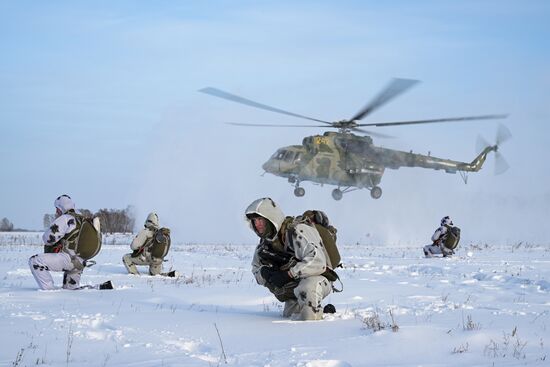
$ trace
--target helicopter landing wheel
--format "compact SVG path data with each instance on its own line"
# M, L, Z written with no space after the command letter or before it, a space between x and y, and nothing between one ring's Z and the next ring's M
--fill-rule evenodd
M294 190L294 195L298 197L303 197L305 194L305 189L301 187L296 187Z
M343 196L343 192L339 189L337 188L332 191L332 196L334 200L341 200Z
M377 199L379 199L381 197L382 193L382 189L380 187L376 186L375 186L371 189L370 193L372 198Z

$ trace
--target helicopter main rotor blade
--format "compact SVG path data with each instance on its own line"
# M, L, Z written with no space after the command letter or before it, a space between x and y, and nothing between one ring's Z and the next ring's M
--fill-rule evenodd
M359 132L372 136L374 136L380 138L396 138L393 136L384 134L370 131L358 128L351 128L352 131Z
M326 128L332 126L322 125L296 125L276 124L256 124L246 123L230 122L226 122L226 124L241 126L245 126L264 127L322 127Z
M390 83L369 103L361 110L354 116L349 120L351 121L360 120L378 108L392 99L396 97L420 81L416 80L406 79L392 79Z
M277 108L273 107L250 100L212 87L207 87L199 90L200 92L231 101L239 103L253 107L266 110L272 112L283 114L290 116L296 117L327 124L331 124L330 122L317 119L294 113Z
M226 122L226 124L241 126L265 127L331 127L331 126L321 125L303 125L269 124L258 124L246 123L230 122ZM351 130L358 132L381 138L394 138L394 136L365 130L357 128L351 128ZM338 128L339 127L332 126L334 128Z
M481 116L460 117L452 118L445 118L425 120L407 121L394 122L374 123L358 124L355 126L388 126L407 125L416 124L437 123L446 122L463 121L476 120L499 119L503 119L507 117L507 115L483 115Z

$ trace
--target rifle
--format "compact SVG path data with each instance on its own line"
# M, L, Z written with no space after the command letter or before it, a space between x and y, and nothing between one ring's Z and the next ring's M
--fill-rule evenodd
M263 262L269 265L276 266L274 267L280 268L289 263L293 257L291 254L284 252L280 252L273 249L268 243L262 242L259 246L258 255Z

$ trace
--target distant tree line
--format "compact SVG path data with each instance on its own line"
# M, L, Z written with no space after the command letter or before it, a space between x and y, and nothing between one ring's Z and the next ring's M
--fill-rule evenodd
M125 209L100 209L95 215L100 218L101 228L101 232L114 233L121 233L132 232L135 224L135 217L133 208L130 206Z
M18 232L27 232L30 230L19 228L14 227L14 224L7 218L5 217L0 220L0 232L13 232L11 231Z
M87 209L80 209L78 210L82 215L90 217L96 216L100 218L101 228L101 232L106 233L119 233L132 232L135 224L135 216L133 206L129 206L125 209L100 209L96 214ZM55 219L55 214L44 214L43 221L44 228L48 228Z

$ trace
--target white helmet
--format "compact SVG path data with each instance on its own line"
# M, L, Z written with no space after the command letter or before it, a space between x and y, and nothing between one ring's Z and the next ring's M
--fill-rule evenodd
M69 195L63 194L56 198L54 202L55 207L60 210L62 214L64 214L70 210L75 210L75 205Z
M453 223L450 217L448 216L446 216L441 219L441 226L450 225L448 226L453 226Z
M267 197L265 198L261 198L256 200L249 205L245 211L245 215L249 224L252 229L256 232L253 225L252 226L251 218L255 216L260 216L268 220L274 228L273 233L269 233L273 236L267 239L271 241L275 239L280 228L282 224L285 219L285 216L282 211L272 199Z
M158 215L154 212L150 212L152 213L149 213L145 222L144 225L146 228L157 229L159 226L159 222Z

